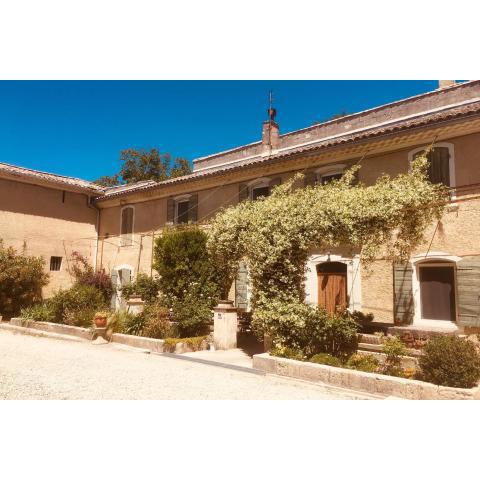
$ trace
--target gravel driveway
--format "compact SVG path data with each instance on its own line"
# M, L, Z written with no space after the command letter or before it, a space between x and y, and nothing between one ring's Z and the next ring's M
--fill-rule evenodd
M34 337L0 330L0 399L364 399L369 397L363 394L315 385L309 383L269 376L260 375L155 355L150 355L113 344L94 346L89 343Z

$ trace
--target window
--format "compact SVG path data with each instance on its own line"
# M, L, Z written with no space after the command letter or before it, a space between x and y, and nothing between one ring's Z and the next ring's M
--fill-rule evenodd
M133 236L134 214L134 208L130 206L124 207L121 211L121 246L129 246L133 245Z
M420 289L421 318L427 320L445 320L455 322L456 318L455 287L455 264L450 262L432 263L427 262L418 266Z
M252 200L255 200L261 197L265 197L269 196L270 192L270 190L269 186L257 186L252 188L251 196Z
M189 214L189 204L190 204L189 200L185 200L187 201L183 201L177 202L177 208L176 223L181 224L188 223L189 217L188 212Z
M316 184L326 184L334 180L338 180L343 176L343 172L346 166L345 164L337 164L335 165L331 165L319 168L315 171L316 179Z
M448 143L440 142L429 153L427 157L429 161L428 176L430 181L435 184L441 183L450 187L455 187L454 153L453 145ZM410 161L417 158L425 152L426 147L421 147L409 153Z
M55 256L51 256L50 261L50 271L60 271L62 262L62 257Z

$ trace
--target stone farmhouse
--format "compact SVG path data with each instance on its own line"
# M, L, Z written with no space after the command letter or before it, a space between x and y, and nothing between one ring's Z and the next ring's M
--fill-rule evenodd
M68 262L72 252L77 251L86 256L95 268L109 272L118 287L143 272L151 275L153 242L167 225L190 222L204 224L222 207L269 194L271 188L299 172L303 172L305 185L337 179L346 168L364 157L358 179L366 185L373 183L383 172L392 176L408 171L410 161L435 140L429 174L432 182L442 182L450 187L450 204L442 220L431 225L426 235L426 243L420 246L407 264L392 264L379 256L369 273L364 270L358 254L353 254L347 249L311 252L306 273L307 302L321 305L331 311L343 303L353 310L373 313L375 321L455 331L472 330L480 325L480 80L457 84L453 81L441 81L437 90L291 132L282 134L273 116L263 123L261 140L195 160L192 174L161 182L150 181L109 188L105 188L83 180L45 173L0 163L0 236L6 244L45 257L52 280L44 292L47 296L60 287L71 285ZM229 295L239 308L248 310L250 294L247 269L243 265ZM122 301L118 295L112 301L118 307Z

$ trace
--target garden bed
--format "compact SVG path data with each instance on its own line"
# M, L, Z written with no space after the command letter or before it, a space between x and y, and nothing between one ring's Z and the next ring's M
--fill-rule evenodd
M296 378L309 381L381 395L398 397L417 400L450 399L480 399L480 390L478 386L471 389L455 388L435 385L430 383L374 373L370 373L308 362L300 361L277 357L265 353L253 356L253 368L271 374Z
M148 350L154 353L161 353L166 352L179 354L201 350L208 350L208 344L205 337L179 338L171 339L160 339L117 333L113 333L109 341ZM67 325L63 324L46 322L41 322L20 318L12 318L9 323L13 326L59 334L74 336L87 340L92 340L94 336L94 330L86 328Z

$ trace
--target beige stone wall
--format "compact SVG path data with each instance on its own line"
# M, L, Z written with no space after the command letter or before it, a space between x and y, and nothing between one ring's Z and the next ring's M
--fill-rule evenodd
M62 190L4 179L0 179L0 236L6 245L15 247L19 250L25 250L27 254L44 257L46 263L45 270L49 271L51 256L59 256L63 258L61 270L50 272L50 283L44 290L44 295L49 297L57 288L68 288L71 284L71 279L66 258L71 256L72 251L78 251L84 255L93 263L95 255L97 210L87 207L87 195L66 191L64 200Z

